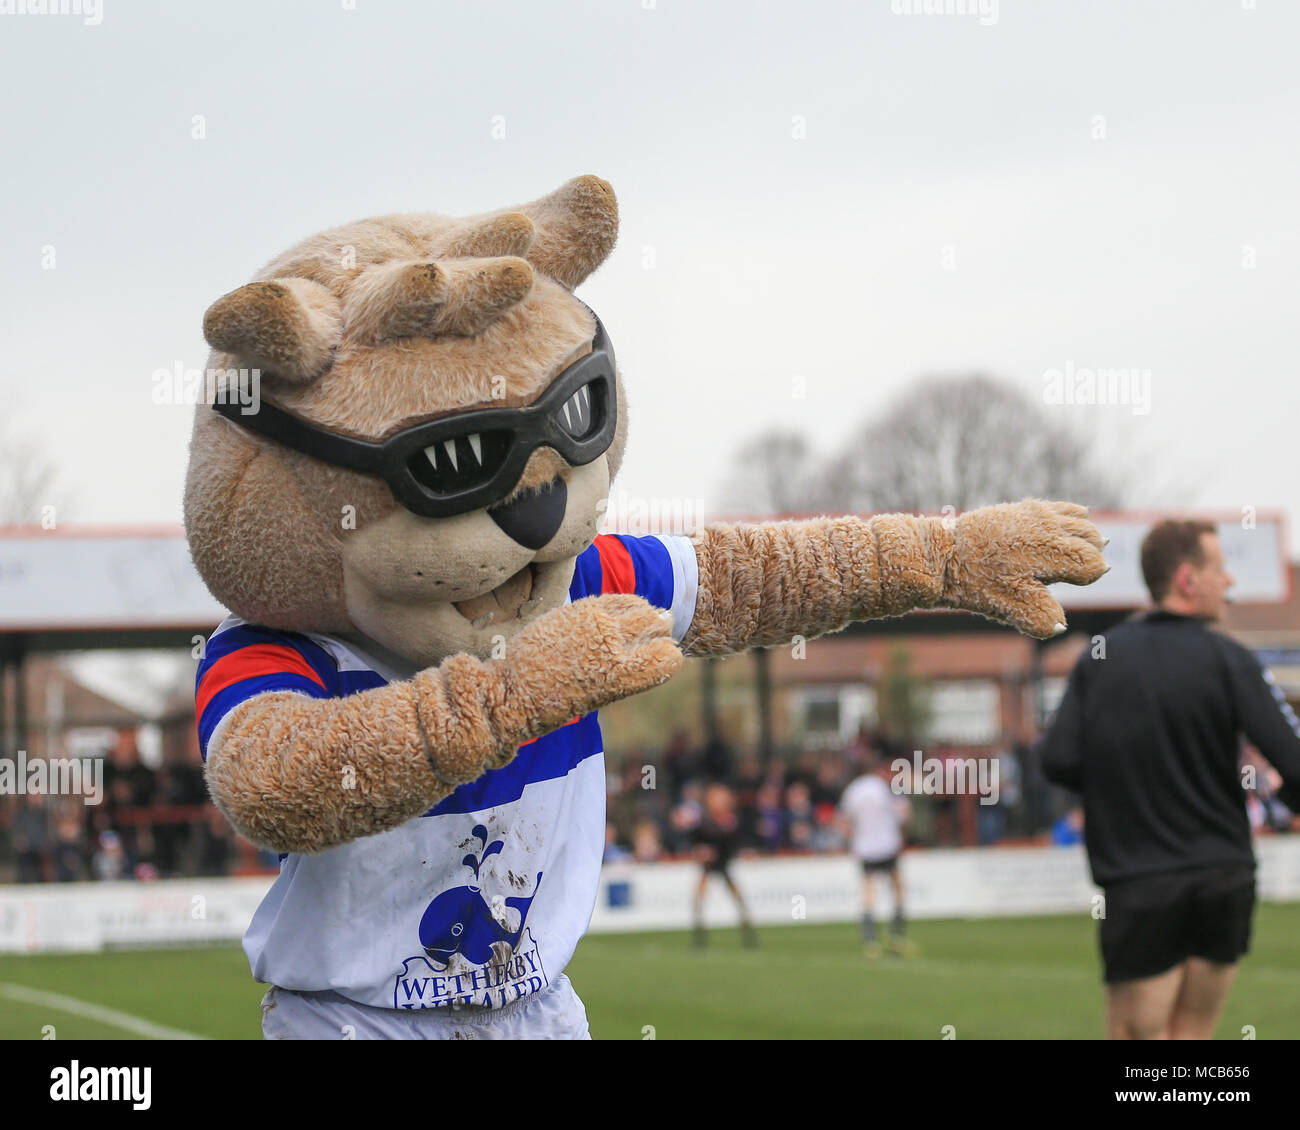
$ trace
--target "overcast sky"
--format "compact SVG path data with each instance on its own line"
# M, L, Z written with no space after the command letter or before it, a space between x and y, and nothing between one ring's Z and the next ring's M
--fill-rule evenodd
M474 212L526 201L585 171L610 179L620 198L623 232L611 261L579 291L607 324L629 387L632 432L620 489L635 497L715 500L742 440L773 424L804 429L828 447L921 375L983 369L1042 397L1047 372L1068 367L1150 370L1149 403L1053 406L1121 460L1130 446L1143 455L1132 501L1230 509L1279 507L1300 518L1296 353L1300 211L1299 4L1244 0L1005 0L969 14L907 14L908 3L715 3L657 0L436 3L390 0L226 0L218 4L107 1L97 27L76 15L0 15L4 209L0 210L0 389L5 414L55 456L71 522L179 522L192 408L152 403L156 369L203 365L202 312L285 246L324 226L389 211Z

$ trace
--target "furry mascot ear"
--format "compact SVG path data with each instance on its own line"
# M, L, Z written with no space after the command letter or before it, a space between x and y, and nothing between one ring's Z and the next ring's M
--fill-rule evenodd
M291 384L305 384L321 376L329 367L343 328L338 300L325 287L304 278L285 278L248 284L222 297L207 310L204 319L204 337L215 350L231 354L251 366Z
M533 268L573 291L610 255L617 238L619 218L617 199L610 183L591 174L572 179L545 196L514 208L465 219L448 233L438 245L435 257L508 256L525 258ZM611 481L621 465L627 437L627 397L619 376L620 410L617 431L608 454Z
M609 256L616 242L619 218L616 197L609 183L593 175L585 175L569 181L554 192L510 211L530 220L537 231L525 256L539 270L572 291Z
M348 290L343 317L351 338L362 344L375 345L388 340L407 337L474 336L483 331L507 309L526 297L533 285L533 267L520 257L450 259L437 262L396 261L372 266L361 273Z
M459 225L449 233L438 251L438 258L467 258L512 256L525 258L535 238L536 228L530 218L519 211L508 211L480 219L468 221Z
M519 215L532 223L536 231L526 256L535 268L573 291L610 255L617 239L619 219L617 200L612 185L599 177L589 174L572 179L551 193L505 214ZM626 445L628 420L627 397L619 374L620 411L616 434L607 456L612 480L621 466Z

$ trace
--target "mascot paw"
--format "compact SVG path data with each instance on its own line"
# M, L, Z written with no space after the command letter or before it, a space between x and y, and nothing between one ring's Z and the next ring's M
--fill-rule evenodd
M945 579L945 605L989 616L1035 638L1048 638L1065 630L1065 613L1045 585L1063 581L1079 585L1091 584L1110 569L1100 553L1106 542L1088 517L1087 507L1071 503L1028 500L976 509L961 515L955 522L954 548Z
M671 637L672 616L635 595L605 595L584 598L543 615L509 643L503 660L510 697L530 713L531 728L544 732L600 707L660 685L676 672L684 658Z

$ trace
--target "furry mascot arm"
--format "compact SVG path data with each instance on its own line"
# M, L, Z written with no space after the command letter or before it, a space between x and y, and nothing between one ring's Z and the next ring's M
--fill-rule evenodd
M671 617L636 596L614 595L583 599L544 615L512 641L504 658L486 662L460 653L408 680L339 699L314 699L289 692L267 692L237 707L217 729L209 746L207 780L214 800L236 829L252 842L280 852L313 853L393 828L425 812L456 787L510 761L519 745L598 707L663 683L680 667L682 655L670 637Z
M1006 623L1029 635L1044 639L1064 630L1064 612L1044 586L1059 581L1089 585L1108 570L1100 552L1104 542L1081 505L1029 500L968 511L957 519L888 514L865 520L847 517L748 525L707 526L695 539L699 568L699 592L695 617L682 646L689 655L718 655L788 642L796 634L810 638L841 629L851 621L902 615L916 608L960 608Z

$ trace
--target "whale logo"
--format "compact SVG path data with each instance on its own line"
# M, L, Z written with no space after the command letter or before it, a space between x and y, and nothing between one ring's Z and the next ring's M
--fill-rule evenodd
M419 925L419 939L426 955L439 971L446 968L457 953L474 966L490 963L495 957L494 945L504 942L512 952L523 935L528 912L537 894L544 873L538 871L531 896L504 898L504 906L519 911L518 929L508 930L495 916L479 885L465 885L446 890L437 895L425 910ZM461 862L472 871L477 882L484 861L503 850L503 841L489 842L486 826L476 825L471 833L483 846L480 854L468 853Z

